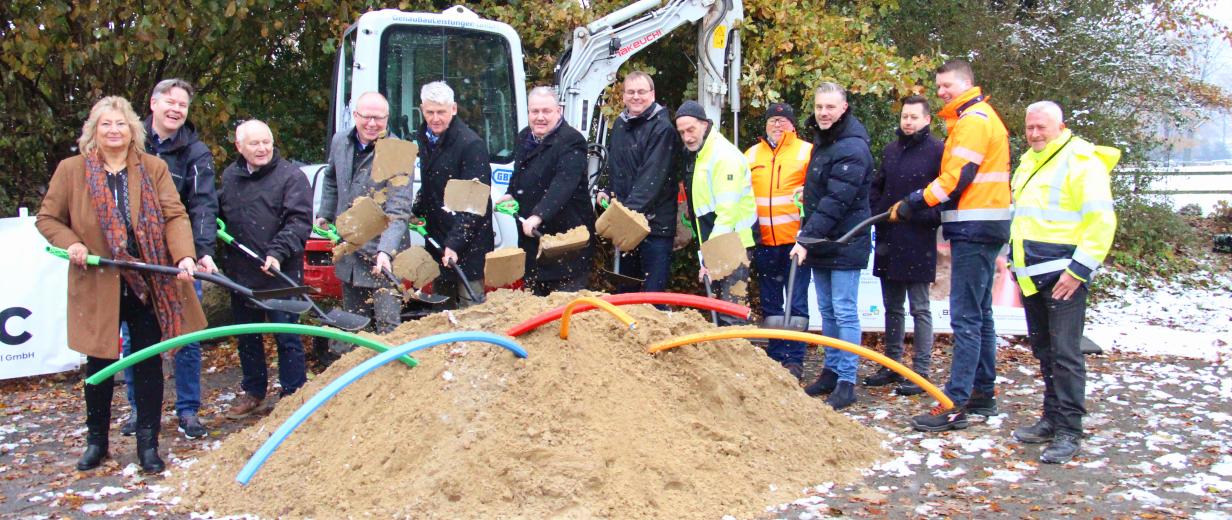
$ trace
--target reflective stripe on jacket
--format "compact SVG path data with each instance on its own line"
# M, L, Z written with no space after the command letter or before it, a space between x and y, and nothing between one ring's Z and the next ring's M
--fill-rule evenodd
M992 243L1003 243L1008 239L1011 201L1009 185L1010 175L1010 151L1007 131L999 116L983 96L979 87L973 87L943 107L939 114L945 121L948 132L939 177L922 190L911 195L911 204L916 210L940 205L945 239Z
M757 217L751 181L751 173L744 155L738 148L723 137L717 129L712 126L696 156L689 193L699 226L699 234L703 240L732 231L737 231L745 248L755 246L752 230L757 221Z
M795 131L788 131L783 134L781 143L772 148L764 136L745 153L752 175L752 184L762 245L775 246L795 243L795 237L800 227L800 210L796 206L792 197L794 190L804 185L813 144L799 139Z
M1111 247L1117 225L1110 185L1110 172L1120 159L1120 151L1114 148L1093 145L1066 130L1040 152L1026 151L1013 177L1014 213L1011 229L1011 265L1024 295L1029 296L1050 285L1065 271L1085 283L1102 262Z

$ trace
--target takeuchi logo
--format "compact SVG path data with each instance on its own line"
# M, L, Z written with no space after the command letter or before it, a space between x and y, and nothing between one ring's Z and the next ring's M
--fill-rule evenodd
M622 47L617 51L617 55L624 56L652 42L662 36L663 30L659 29Z

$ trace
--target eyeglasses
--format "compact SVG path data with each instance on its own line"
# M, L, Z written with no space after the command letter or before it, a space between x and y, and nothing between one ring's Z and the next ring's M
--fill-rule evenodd
M777 126L790 125L791 121L787 118L781 117L776 116L771 118L766 121L766 126Z
M357 120L379 122L384 121L388 119L388 114L380 115L368 115L356 112L354 114Z
M635 96L633 95L641 96L645 96L649 94L652 90L645 89L637 90L629 90L624 90L624 94L628 96Z

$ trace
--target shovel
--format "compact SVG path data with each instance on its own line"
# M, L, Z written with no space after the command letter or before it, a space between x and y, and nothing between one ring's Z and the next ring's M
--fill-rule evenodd
M888 219L891 212L887 211L870 217L862 221L845 234L834 240L819 238L799 236L796 237L796 242L804 246L808 246L826 243L842 244L846 244L856 235L868 227Z
M518 201L511 199L494 206L497 212L515 217L520 222L524 224L526 220L518 214L520 207ZM544 259L550 259L565 256L574 251L579 251L582 249L564 249L557 247L544 248L541 242L541 247L539 253ZM534 238L542 238L543 234L538 228L534 228L533 232Z
M269 290L254 290L239 284L220 274L193 272L193 278L209 281L248 298L261 309L274 310L296 314L301 314L309 310L311 306L307 302L277 299L285 297L303 295L313 291L312 287L300 286ZM87 265L116 267L174 276L184 271L176 267L102 258L96 255L87 255ZM69 256L66 250L48 245L45 251L67 260Z
M307 295L301 295L302 299L309 304L311 309L317 314L321 323L329 326L348 331L356 331L361 330L369 324L370 318L337 309L332 309L326 313ZM226 231L226 224L220 219L216 219L218 227L216 235L226 243L238 249L251 259L263 265L262 257L238 241ZM279 270L270 268L272 272L291 286L295 286L296 282L287 275Z
M402 291L411 299L429 305L438 305L448 300L448 297L436 295L424 294L421 290L417 289L412 292ZM336 244L343 240L337 232L336 227L332 224L327 228L323 228L313 225L313 232L327 239ZM383 270L391 282L398 287L402 287L402 282L391 272ZM375 264L375 260L371 256L361 253L359 253L365 261Z
M621 252L619 248L614 246L613 270L601 269L605 275L617 290L629 290L633 288L639 288L644 284L645 280L620 273L620 262ZM608 201L604 200L599 203L606 210L609 206Z
M794 257L789 257L790 266L787 280L786 297L784 308L784 314L781 316L768 316L763 319L763 328L768 328L798 331L806 331L809 323L807 316L792 316L792 306L794 283L797 271L798 264Z
M426 229L426 220L419 218L413 218L408 221L408 230L420 235L433 247L439 252L443 254L445 250L433 237L429 235ZM481 295L476 295L470 286L469 279L466 277L456 260L446 267L452 268L461 281L468 296L473 302L483 303L485 298Z

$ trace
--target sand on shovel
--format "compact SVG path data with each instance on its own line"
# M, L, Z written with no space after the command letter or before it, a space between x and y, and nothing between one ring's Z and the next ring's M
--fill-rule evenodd
M577 226L563 233L544 235L539 239L539 249L537 258L553 258L565 255L570 252L586 248L590 241L590 234L586 226Z
M414 173L414 165L418 151L417 143L411 141L407 141L392 137L387 137L376 141L371 179L375 182L381 182L399 176L408 178ZM406 182L399 181L398 186L404 186Z
M394 259L391 266L393 273L401 279L410 282L415 289L421 289L441 275L439 265L427 250L420 246L412 246L398 254Z
M526 254L521 248L500 248L485 254L484 283L487 287L503 287L511 284L522 278L525 273Z
M444 207L453 212L467 212L486 217L489 206L491 189L488 185L473 179L468 180L452 179L447 182L444 193Z
M369 197L363 196L355 198L350 208L336 218L336 226L339 234L345 242L336 245L333 250L335 260L342 256L356 251L369 241L378 236L388 227L389 219L378 202Z
M700 246L706 267L712 281L722 280L731 274L742 265L747 267L749 263L747 252L737 232L729 232L717 236L713 236Z
M596 233L600 236L607 238L621 251L633 251L649 233L650 229L646 217L640 213L630 209L613 199L608 207L596 221Z
M723 340L687 346L655 355L645 353L646 345L675 336L713 329L707 318L694 311L662 312L649 305L623 306L638 322L633 331L600 310L574 316L568 341L558 338L559 322L550 323L517 339L530 355L518 360L502 348L478 343L444 345L414 354L422 365L412 369L396 363L381 367L342 391L290 435L245 488L233 480L250 455L302 404L331 381L373 355L365 348L350 352L291 396L282 398L270 415L231 436L187 468L174 467L167 483L183 511L211 511L217 516L249 514L267 518L508 518L717 519L728 513L744 519L763 513L766 507L797 498L805 486L859 479L859 470L884 457L882 436L804 394L788 372L746 340ZM546 298L502 289L489 294L487 303L403 324L382 340L392 346L437 333L464 330L497 331L587 293L556 293Z

